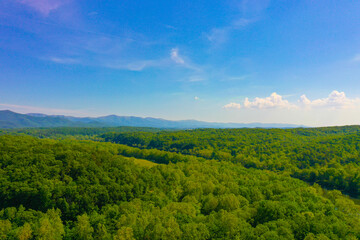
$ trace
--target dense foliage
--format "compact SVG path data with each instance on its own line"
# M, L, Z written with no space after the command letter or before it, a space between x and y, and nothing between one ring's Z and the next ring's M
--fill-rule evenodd
M162 130L155 128L133 127L55 127L53 128L27 128L5 129L0 129L0 135L28 135L40 138L63 139L92 140L101 140L96 136L110 132L114 133L131 132L157 132Z
M155 149L143 150L117 144L86 141L37 139L30 136L0 136L0 239L191 239L356 239L360 237L360 208L350 199L344 196L338 191L325 191L317 184L311 186L300 180L267 170L247 169L239 164L228 161L204 161L195 157L161 151ZM152 154L167 154L169 164L161 164L150 167L142 164L138 159L125 157L125 151L128 156L138 154L148 158Z
M208 159L215 159L221 161L228 161L239 163L248 168L266 169L277 172L281 171L311 183L317 183L328 189L337 189L356 198L360 198L360 126L347 126L345 127L337 127L306 129L299 128L295 129L203 129L180 131L113 133L106 133L100 136L106 141L124 144L140 148L156 149L192 155Z

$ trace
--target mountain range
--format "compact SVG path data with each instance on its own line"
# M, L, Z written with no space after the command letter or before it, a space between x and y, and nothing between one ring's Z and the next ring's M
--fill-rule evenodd
M22 128L45 127L110 127L123 126L144 127L167 128L187 129L200 128L277 128L286 128L305 127L301 125L273 123L231 123L209 122L193 120L178 120L180 121L167 120L159 118L127 116L110 115L101 117L78 117L59 115L48 115L40 113L34 113L22 114L7 110L0 110L0 128Z

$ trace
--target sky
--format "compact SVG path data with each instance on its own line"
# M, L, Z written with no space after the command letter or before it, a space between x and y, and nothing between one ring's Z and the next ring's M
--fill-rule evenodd
M299 124L309 126L360 124L360 1L348 0L306 0L298 1L276 0L194 0L190 1L158 0L119 1L69 0L2 0L0 6L0 109L8 109L22 113L32 112L76 116L100 116L112 114L127 116L156 117L173 120L192 119L215 122L228 122L247 123L254 122Z

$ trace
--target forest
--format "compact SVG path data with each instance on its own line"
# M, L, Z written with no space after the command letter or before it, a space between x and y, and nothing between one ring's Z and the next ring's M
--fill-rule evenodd
M180 130L124 127L112 128L37 128L0 130L0 239L227 239L360 239L360 233L360 140L360 127L356 126L344 127L280 129L208 129Z
M270 170L276 172L282 172L311 183L317 183L327 189L337 189L355 198L359 198L360 190L360 126L347 126L345 127L336 127L308 129L303 128L293 129L204 129L181 131L171 131L132 133L105 133L100 136L106 141L113 142L146 149L156 149L201 157L207 159L214 159L220 161L229 161L240 164L247 168L253 168Z

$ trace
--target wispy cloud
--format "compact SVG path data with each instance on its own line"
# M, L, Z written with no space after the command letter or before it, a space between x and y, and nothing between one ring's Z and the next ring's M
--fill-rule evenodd
M69 2L69 0L18 0L18 2L28 6L32 8L38 12L44 15L44 16L48 16L51 12L57 9L63 5Z
M200 82L205 80L205 78L201 76L195 76L197 75L193 76L190 76L188 80L190 82Z
M77 64L81 62L78 59L72 58L55 57L50 57L48 60L56 63L65 64Z
M354 56L351 60L351 62L360 62L360 54L358 54Z
M115 36L101 36L101 34L93 33L82 33L73 41L68 40L64 45L63 50L58 53L66 56L62 57L55 57L41 58L61 64L77 64L87 66L93 66L132 71L141 71L148 68L155 67L161 67L169 65L170 61L167 56L157 59L153 59L149 56L144 56L139 57L136 48L146 48L146 41L132 39L127 37Z
M177 28L171 25L165 24L164 23L164 27L168 29L174 30L178 29Z
M194 98L195 101L198 101L200 98L196 96Z
M17 112L24 113L42 113L46 114L63 115L72 115L83 116L87 114L82 111L65 109L61 109L47 108L38 107L22 105L16 105L12 104L0 103L0 108Z
M176 65L175 66L189 69L198 72L202 70L194 63L192 63L187 57L185 61L185 58L179 54L179 48L172 48L168 57L158 58L160 59L144 60L137 60L128 62L123 60L117 61L119 60L110 60L103 66L111 68L134 71L142 71L148 68L162 68ZM189 78L189 81L201 81L204 79L200 76L193 76Z
M172 60L176 63L179 64L185 64L185 62L183 58L182 57L181 58L179 54L179 50L178 48L175 48L171 49L170 55Z
M216 44L220 44L225 43L228 39L229 36L233 31L242 29L244 28L252 22L254 21L250 19L240 18L234 21L228 25L226 26L214 28L208 33L206 35L207 38L211 43Z
M250 74L245 74L247 75L234 76L226 77L221 80L224 81L243 81L248 79L253 76Z
M225 43L233 32L236 31L241 30L245 28L249 25L259 20L263 14L264 10L269 6L271 0L241 0L238 4L239 11L232 21L227 24L223 26L213 28L207 33L205 35L209 41L213 44L218 45Z
M167 65L168 65L168 61L165 59L162 59L158 60L139 60L131 62L114 62L106 63L102 66L109 68L117 69L121 70L138 71L142 71L148 68L157 67L163 67Z
M192 70L198 74L194 74L197 75L203 71L201 67L194 63L187 57L180 55L180 50L177 48L172 48L170 52L170 59L179 66ZM203 78L202 77L196 76L189 78L190 81L202 81L203 79L202 80L198 80L199 78Z
M228 35L231 30L231 28L227 26L228 27L219 28L215 28L211 29L210 33L206 34L207 39L211 42L213 43L220 44L226 42L228 38Z
M257 17L261 16L266 8L270 5L271 1L272 0L242 0L241 2L240 0L239 7L241 12L243 16L252 17Z
M179 48L174 48L170 50L170 54L161 58L155 59L140 59L128 60L122 56L122 49L117 47L113 46L113 51L105 50L106 46L102 47L102 51L99 46L94 49L87 47L87 51L89 51L96 55L100 55L98 59L93 59L90 61L83 57L78 58L72 57L50 57L45 59L56 63L63 64L76 64L98 66L109 68L122 70L137 71L142 71L149 68L163 68L167 67L174 66L185 68L192 70L196 74L188 78L190 82L202 81L205 79L197 74L202 72L201 68L195 64L189 59L184 57L179 54ZM118 53L119 56L113 56L114 53ZM84 53L85 55L89 55L88 53ZM106 47L111 49L111 46Z
M60 64L77 64L87 66L93 66L116 69L134 71L142 71L149 68L170 66L171 61L168 56L151 59L152 56L142 56L140 57L138 52L139 48L147 49L149 43L146 40L120 36L102 35L101 33L91 32L81 32L79 36L71 37L63 44L63 50L58 53L66 56L62 57L45 57L40 58ZM70 40L74 38L74 42Z
M30 43L16 46L16 50L20 52L26 51L35 58L60 64L72 64L110 68L127 70L132 71L141 71L147 68L169 66L172 62L168 55L168 52L160 51L156 52L151 49L161 46L164 43L157 39L153 40L142 34L125 29L114 33L105 30L112 28L112 22L106 22L101 24L101 28L95 24L88 24L86 18L76 11L69 13L64 4L70 5L72 0L64 0L60 1L54 0L16 0L17 2L29 7L45 15L50 13L55 10L65 16L62 19L57 16L49 16L45 19L38 16L30 17L17 14L4 16L8 19L12 21L5 21L7 26L18 28L33 35ZM34 50L29 48L23 49L22 46L38 45L39 42L46 43L39 49ZM97 13L91 13L92 16Z
M86 66L110 68L128 71L142 71L152 68L160 68L165 69L169 67L177 68L187 74L187 77L202 75L202 67L191 61L189 57L183 55L178 47L168 49L164 49L164 42L168 44L168 40L159 38L154 39L141 33L135 32L130 29L124 29L116 32L116 34L112 31L107 31L108 29L112 30L114 24L110 21L99 24L88 23L89 15L93 17L97 15L97 12L90 12L86 16L82 16L80 11L75 11L68 15L64 4L70 5L76 1L70 0L14 0L18 3L31 8L32 11L36 11L48 17L46 19L38 16L30 17L17 14L13 16L7 16L14 21L6 21L8 26L20 28L34 36L31 40L33 45L37 45L39 42L46 43L39 49L34 50L28 48L24 50L30 55L38 59L60 64L73 64ZM18 45L16 50L23 53L22 45ZM195 78L190 78L189 81L199 81L200 77ZM65 15L66 21L58 15ZM52 15L51 13L56 11L57 15Z

